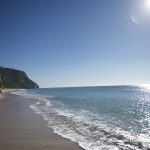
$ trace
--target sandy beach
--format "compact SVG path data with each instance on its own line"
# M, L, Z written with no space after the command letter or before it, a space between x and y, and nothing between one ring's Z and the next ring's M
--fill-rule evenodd
M81 148L77 144L54 133L52 129L48 128L46 123L42 118L42 117L36 114L33 110L29 108L29 106L33 100L31 99L24 98L20 96L14 95L7 92L0 94L0 150L35 150L33 149L40 150L79 150L83 149Z

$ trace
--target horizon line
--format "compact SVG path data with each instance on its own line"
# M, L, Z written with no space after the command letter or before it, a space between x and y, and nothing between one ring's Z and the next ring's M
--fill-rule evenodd
M119 85L115 84L117 85L92 85L78 86L61 86L47 87L39 87L44 89L45 88L73 88L82 87L80 88L84 87L82 88L87 87L109 87L122 86L150 86L150 84L117 84Z

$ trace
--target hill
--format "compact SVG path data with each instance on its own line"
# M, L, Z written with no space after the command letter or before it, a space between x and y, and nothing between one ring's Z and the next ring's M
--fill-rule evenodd
M18 70L10 68L8 68L0 67L0 88L19 88L26 89L39 88L39 87L36 83L29 79L25 72L23 71Z

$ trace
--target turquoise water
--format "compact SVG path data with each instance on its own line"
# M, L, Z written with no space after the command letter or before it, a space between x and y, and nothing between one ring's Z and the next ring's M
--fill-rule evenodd
M43 116L44 119L48 121L48 126L54 129L54 133L55 132L78 143L82 147L88 150L132 150L130 149L136 150L143 149L148 150L150 147L150 89L144 87L134 86L103 86L99 87L85 87L63 88L49 88L45 89L23 90L17 91L17 94L23 95L27 97L31 97L36 99L36 103L31 105L31 108L35 110L35 112Z

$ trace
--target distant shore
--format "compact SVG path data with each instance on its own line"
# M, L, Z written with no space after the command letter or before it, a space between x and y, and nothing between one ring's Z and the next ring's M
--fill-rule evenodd
M35 114L33 110L29 108L30 105L34 100L21 97L21 96L14 95L9 93L10 90L3 90L3 92L0 96L0 149L5 150L34 150L32 149L41 150L83 150L77 144L58 135L54 133L52 129L48 128L46 123L42 118L42 117L36 114Z

